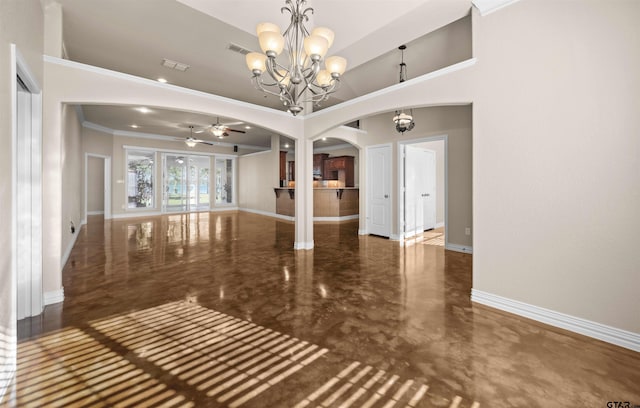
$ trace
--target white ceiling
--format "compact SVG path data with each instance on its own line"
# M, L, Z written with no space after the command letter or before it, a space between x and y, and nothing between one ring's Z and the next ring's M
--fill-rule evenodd
M266 97L252 86L243 55L228 50L230 42L255 51L259 46L254 32L257 22L268 21L278 23L283 30L287 24L279 9L286 3L282 0L58 0L63 9L64 42L69 59L150 79L165 78L172 84L282 110L281 102L274 96ZM471 0L308 0L307 5L314 8L313 21L308 26L326 26L335 31L336 39L330 53L346 57L349 63L341 91L324 104L329 106L396 83L399 58L398 46L406 43L410 46L405 55L411 77L420 73L410 68L426 58L424 47L415 47L429 33L467 15L471 6ZM215 114L199 117L180 112L165 113L156 117L147 116L148 130L155 134L174 135L184 124L192 122L215 123ZM85 120L114 129L130 129L132 109L94 106L85 108ZM161 66L163 57L190 65L186 72L180 72ZM248 137L245 143L263 145L269 134L265 130L261 140L255 129L255 141Z

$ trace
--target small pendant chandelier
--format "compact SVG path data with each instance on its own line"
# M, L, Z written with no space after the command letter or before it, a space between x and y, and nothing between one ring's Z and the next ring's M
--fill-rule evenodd
M413 114L412 109L409 109L409 113L405 113L403 108L395 111L395 116L393 117L393 121L395 124L397 132L402 133L409 131L413 129L415 125L413 118ZM398 48L402 53L402 57L400 67L400 75L399 82L401 83L406 80L406 65L404 62L404 50L406 49L406 45L402 45Z
M334 39L334 34L329 28L317 27L309 33L304 24L309 19L308 14L313 14L315 9L305 6L307 0L285 0L286 6L281 8L282 14L286 11L291 14L290 23L282 35L279 27L271 23L259 23L256 29L262 53L252 52L246 55L246 63L253 75L252 79L256 87L265 93L278 96L283 103L294 116L302 111L304 102L318 103L325 100L338 89L340 77L346 70L347 59L337 56L324 58ZM276 58L284 51L282 58ZM320 68L324 61L324 69Z

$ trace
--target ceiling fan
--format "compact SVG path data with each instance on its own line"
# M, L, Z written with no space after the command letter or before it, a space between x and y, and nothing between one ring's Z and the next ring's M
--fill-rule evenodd
M216 137L221 139L230 135L228 132L247 133L244 131L230 128L229 125L239 124L244 122L237 122L229 124L223 124L219 122L219 117L216 118L216 123L201 129L196 130L195 133L201 133L208 130Z
M210 145L215 145L215 143L203 140L198 139L193 136L194 130L194 125L187 125L190 130L190 136L185 139L179 138L175 138L178 140L184 140L188 147L193 147L198 143ZM196 133L200 133L197 130Z

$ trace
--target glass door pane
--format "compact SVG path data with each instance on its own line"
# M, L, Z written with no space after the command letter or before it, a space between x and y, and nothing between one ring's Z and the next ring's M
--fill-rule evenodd
M209 180L210 162L210 158L207 156L190 156L190 178L189 182L190 186L190 211L199 210L197 211L209 210L210 206Z
M164 175L165 183L164 211L169 212L194 211L204 211L208 210L210 206L209 191L209 178L210 158L206 156L181 156L173 154L165 154L165 171Z
M165 157L165 198L164 196L165 211L187 211L187 195L188 191L187 176L187 165L188 159L183 156L171 155L167 154Z
M215 160L216 178L216 204L229 204L233 203L233 159L223 159L219 158Z

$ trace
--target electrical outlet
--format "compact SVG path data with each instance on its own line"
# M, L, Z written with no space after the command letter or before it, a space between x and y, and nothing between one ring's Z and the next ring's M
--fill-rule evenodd
M469 236L470 234L471 236L471 229L470 227L466 227L465 230L465 235Z

